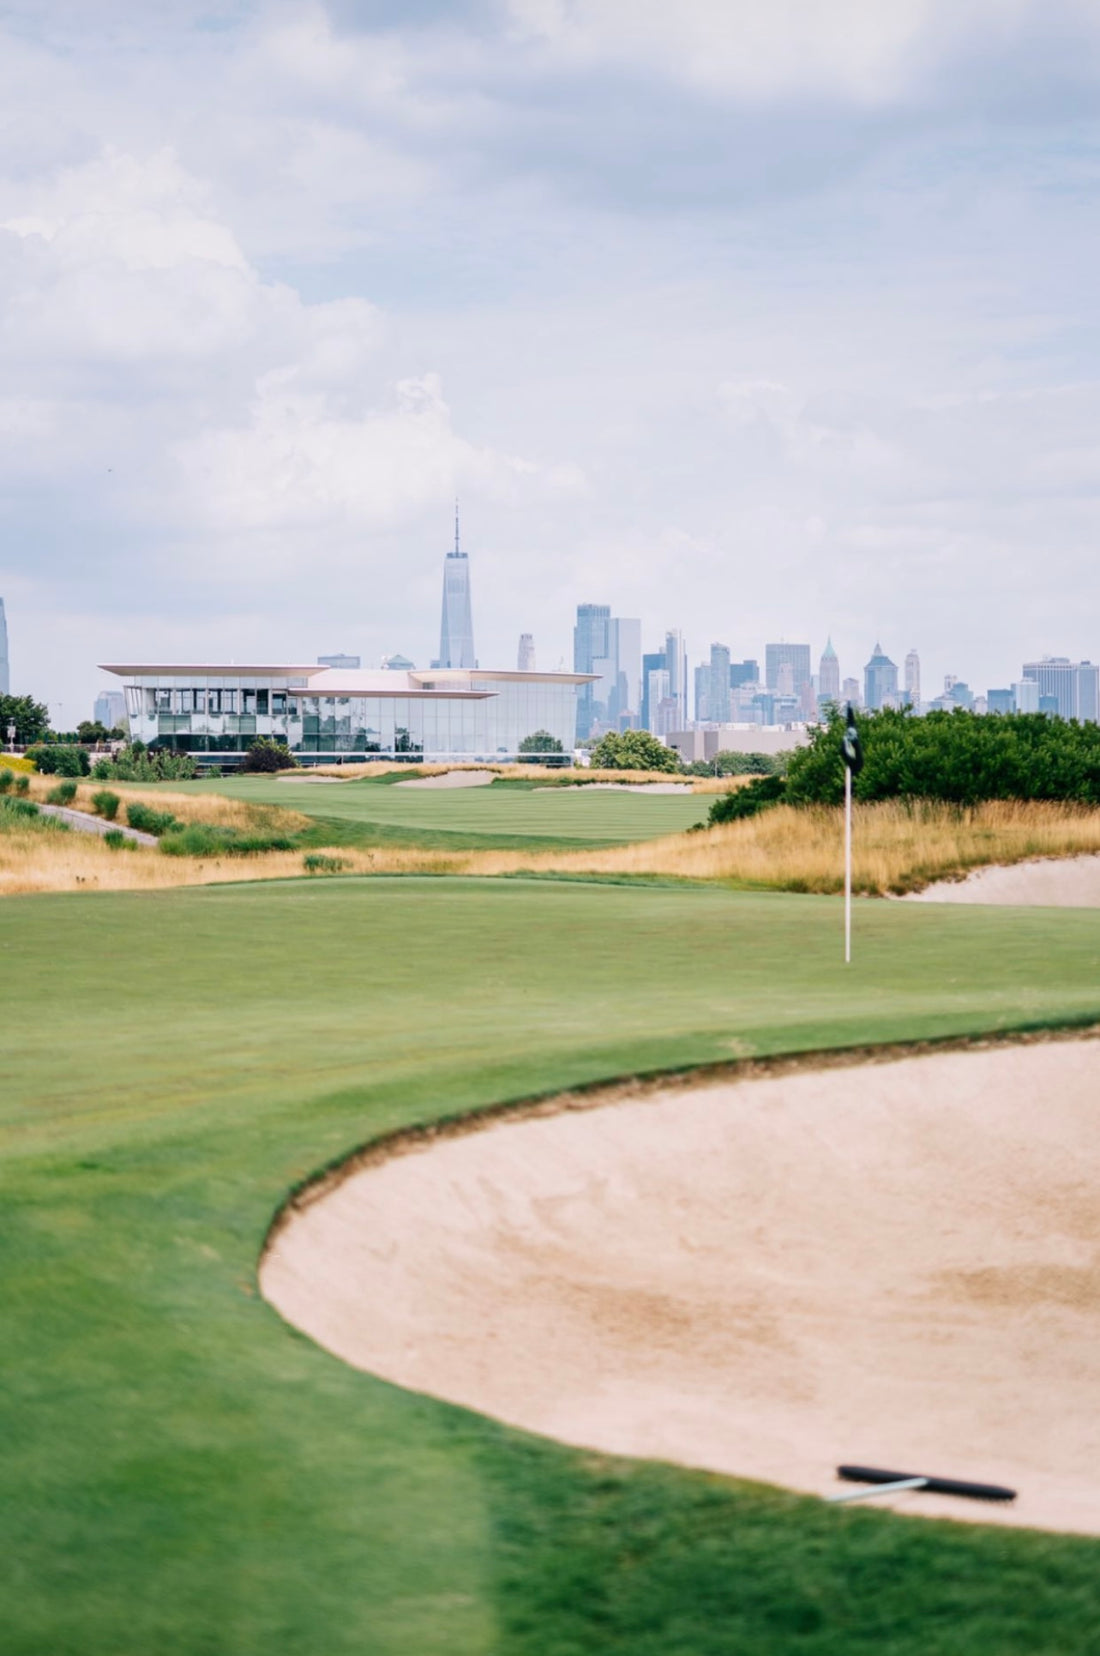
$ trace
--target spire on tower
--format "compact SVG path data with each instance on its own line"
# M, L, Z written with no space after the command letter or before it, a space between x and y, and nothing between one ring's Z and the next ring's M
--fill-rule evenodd
M455 497L455 535L454 556L457 557L461 556L460 547L459 506L458 496Z

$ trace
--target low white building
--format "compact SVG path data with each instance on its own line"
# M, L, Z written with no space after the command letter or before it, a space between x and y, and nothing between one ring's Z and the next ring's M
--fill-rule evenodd
M305 764L377 757L429 760L514 760L524 739L545 730L569 754L574 744L577 687L590 682L592 675L467 669L345 671L312 665L108 664L101 669L123 680L131 737L153 747L190 752L200 761L234 764L259 736L282 741Z

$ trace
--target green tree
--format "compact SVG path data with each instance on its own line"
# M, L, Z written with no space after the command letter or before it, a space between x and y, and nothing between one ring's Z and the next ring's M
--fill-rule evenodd
M745 752L730 750L721 750L710 760L693 761L686 769L690 774L700 776L761 775L780 775L784 773L787 760L787 754L770 755L758 752Z
M90 766L89 758L85 749L75 744L50 743L37 746L28 751L28 757L32 758L39 773L67 777L78 777L89 774Z
M857 799L927 798L965 805L996 799L1042 799L1100 805L1100 726L1035 714L976 714L968 710L934 711L920 718L905 710L888 709L858 715L864 765L853 786ZM839 747L845 718L838 712L790 757L787 794L791 803L839 803L843 796L843 770Z
M80 743L90 745L106 741L110 734L105 726L99 721L85 720L78 724L76 733Z
M9 724L15 726L15 744L24 747L43 741L47 735L49 727L49 714L45 705L36 702L29 696L0 695L0 742L7 744Z
M746 785L715 798L708 813L708 825L714 825L750 817L785 802L786 794L786 782L782 776L772 774L757 777Z
M677 753L648 732L641 730L629 730L622 732L611 732L601 738L591 750L591 765L596 768L618 770L658 771L669 773L680 773L681 764Z
M541 729L521 739L518 749L519 762L535 763L544 762L551 765L565 764L563 744L548 731Z
M241 767L241 771L255 773L270 773L298 767L297 762L286 745L266 737L261 737L252 743L245 755Z

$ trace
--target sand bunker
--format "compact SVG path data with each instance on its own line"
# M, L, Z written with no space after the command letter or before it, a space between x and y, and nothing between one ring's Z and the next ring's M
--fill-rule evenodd
M1100 855L1083 855L1069 858L1034 860L1007 866L992 866L976 871L961 881L940 881L911 896L908 900L914 901L1037 906L1100 907Z
M393 784L399 788L418 789L463 788L485 786L491 784L495 779L495 773L491 771L465 771L457 770L426 777L414 778Z
M287 1219L261 1267L262 1291L287 1319L346 1361L393 1381L579 1446L690 1464L824 1494L835 1490L834 1465L846 1461L1009 1484L1021 1492L1011 1509L910 1493L889 1503L904 1511L1100 1534L1100 1040L1092 1038L924 1056L657 1091L588 1108L506 1122L367 1165Z
M586 791L616 791L655 795L675 795L686 796L692 793L691 783L629 783L602 782L598 783L583 783L565 784L566 787L574 789L582 788Z

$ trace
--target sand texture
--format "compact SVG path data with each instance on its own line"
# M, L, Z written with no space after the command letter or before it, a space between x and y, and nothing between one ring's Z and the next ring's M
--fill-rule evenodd
M290 1321L338 1356L372 1373L577 1446L688 1464L823 1494L835 1491L834 1466L845 1461L1008 1484L1021 1492L1012 1508L909 1493L888 1503L909 1512L1100 1534L1100 1040L1092 1038L930 1055L675 1089L496 1125L369 1164L286 1218L260 1268L263 1294Z
M495 773L489 770L481 771L473 770L469 771L455 770L436 775L410 779L393 784L399 788L412 789L429 789L466 788L490 785L495 779Z
M1074 857L1045 859L979 869L961 881L940 881L909 897L910 901L1067 907L1100 907L1100 855L1083 855Z

